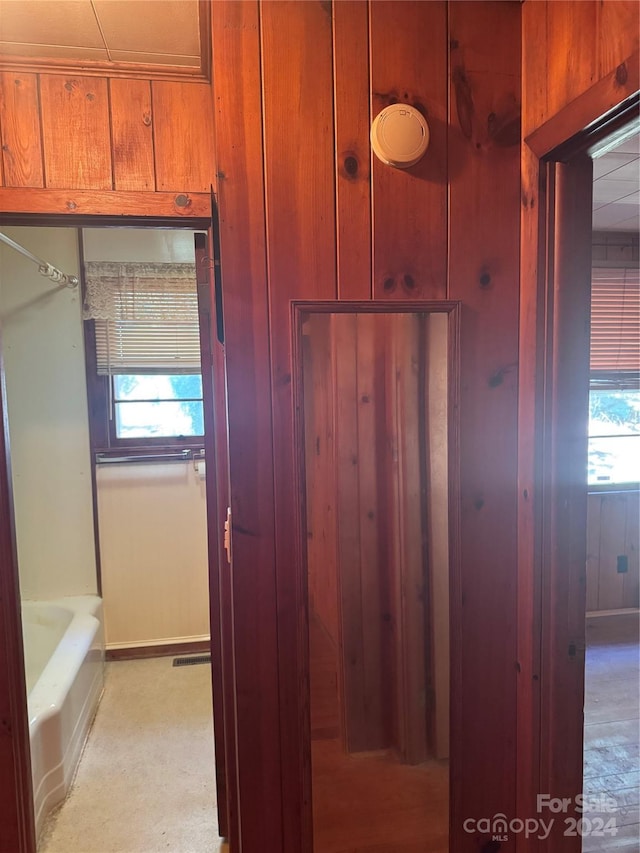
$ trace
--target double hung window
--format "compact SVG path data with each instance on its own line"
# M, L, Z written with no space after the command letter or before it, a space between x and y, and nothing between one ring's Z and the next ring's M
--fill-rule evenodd
M116 447L200 446L204 432L198 308L195 268L193 264L155 264L87 262L85 266L85 292L84 315L87 325L90 399L94 424L94 449L104 450Z

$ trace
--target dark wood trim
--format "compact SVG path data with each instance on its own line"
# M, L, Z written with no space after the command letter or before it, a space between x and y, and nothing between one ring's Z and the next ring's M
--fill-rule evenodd
M93 388L90 379L90 369L91 363L88 357L92 356L95 370L95 341L93 335L93 322L89 331L86 320L82 325L83 342L85 357L85 377L87 392L87 415L89 424L90 444L90 452L89 467L91 474L92 498L92 508L94 532L94 544L96 567L97 594L102 597L101 553L99 535L99 518L97 496L96 467L94 455L92 422L95 402L92 397ZM77 234L79 265L79 271L80 293L83 300L86 292L86 286L84 274L84 244L82 228L77 228Z
M564 159L592 144L604 135L610 135L621 123L626 125L633 114L637 115L638 107L637 93L640 86L640 55L636 51L615 69L532 132L525 140L536 156L540 159L553 155L554 160Z
M36 847L26 686L24 664L19 581L12 492L9 434L0 330L0 471L0 769L0 850L16 853L35 853Z
M544 318L545 336L543 359L544 395L541 427L543 440L540 468L542 487L539 497L541 528L542 591L541 650L541 749L540 790L553 796L574 798L582 791L583 749L582 709L584 700L587 488L585 474L588 440L585 415L588 410L589 368L589 322L591 279L591 207L593 174L592 161L586 154L580 154L565 163L553 163L549 173L548 245L544 284L546 309ZM581 839L564 837L564 822L559 823L542 849L580 851Z
M211 251L206 234L195 234L195 259L197 280L203 402L205 430L207 539L210 607L210 635L213 640L211 673L213 704L217 803L219 833L223 838L229 835L227 772L222 638L221 589L221 572L226 568L221 544L223 525L221 521L222 512L219 503L217 470L218 462L216 450L217 424L221 417L226 423L225 410L215 412L215 391L219 383L224 381L224 374L214 372L219 365L214 361L215 321L212 296L211 265Z
M191 641L193 642L169 643L156 645L111 649L105 649L105 660L109 662L144 659L168 656L175 656L206 653L211 651L211 641Z
M68 224L70 218L93 216L100 217L100 224L123 224L123 220L132 225L143 217L147 218L147 226L152 227L149 217L164 221L160 227L172 227L170 220L190 220L190 227L207 227L211 217L211 201L209 193L99 190L63 190L43 188L0 188L0 208L5 216L16 224L29 224L16 220L16 215L23 214L46 216L65 216ZM39 219L38 225L49 224ZM192 220L201 220L197 224ZM75 222L76 227L82 224Z

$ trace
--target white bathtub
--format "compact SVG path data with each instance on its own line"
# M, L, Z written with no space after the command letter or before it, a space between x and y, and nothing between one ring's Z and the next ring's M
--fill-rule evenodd
M104 635L102 621L102 602L98 596L78 596L58 599L54 601L22 601L22 612L28 699L28 708L36 830L39 835L47 812L65 797L74 775L83 745L102 693L104 677Z

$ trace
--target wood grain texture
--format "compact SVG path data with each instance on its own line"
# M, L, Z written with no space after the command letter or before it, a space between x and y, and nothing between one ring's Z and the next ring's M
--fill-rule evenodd
M640 45L640 5L634 0L607 0L596 4L597 54L597 76L602 78L615 69L620 64L621 60L638 52Z
M617 556L622 553L624 547L626 531L626 501L623 495L610 494L602 497L601 504L600 551L598 579L598 608L604 610L620 609L623 605L623 589L624 575L617 573Z
M270 357L273 406L278 637L280 661L280 724L286 735L282 739L282 788L287 807L284 811L284 853L299 853L302 838L309 839L311 830L310 815L302 808L309 795L309 776L299 761L308 735L308 718L299 705L300 673L305 671L307 639L299 624L299 591L303 582L291 522L297 516L299 503L293 435L292 410L290 301L297 297L330 299L336 296L336 276L332 48L331 9L323 2L296 3L269 2L261 4L261 38L265 183L271 342Z
M112 178L109 111L107 81L103 78L55 75L41 75L40 88L45 179L47 188L112 190Z
M628 560L628 572L624 575L623 592L623 608L640 608L640 494L636 492L627 494L626 511L626 524L624 553Z
M30 74L14 74L3 71L0 75L0 101L2 160L4 176L3 185L13 187L43 187L43 169L38 90L36 75Z
M153 81L151 85L154 130L156 191L205 192L209 190L215 173L213 124L211 88L206 84L166 82Z
M71 217L91 216L114 217L139 217L201 219L207 221L211 216L211 199L209 193L198 193L182 194L154 192L132 192L80 190L22 189L5 188L0 190L0 206L5 213L54 215L67 215Z
M598 610L599 592L600 546L602 499L600 495L589 495L587 505L587 544L586 581L587 585L586 596L586 611L590 612Z
M368 45L365 37L368 29L368 4L359 0L346 0L333 3L333 59L336 195L336 239L338 296L342 299L366 299L371 297L371 155L369 141L370 116L369 101L369 64Z
M266 838L275 851L282 849L282 804L280 759L280 724L276 624L272 433L263 177L259 16L257 2L212 3L213 50L213 76L215 80L216 140L221 178L219 185L221 260L222 264L228 406L229 470L231 487L233 568L233 616L236 626L233 651L235 681L238 778L237 802L243 848L261 850ZM232 849L239 849L239 838L230 839ZM236 145L240 133L244 144ZM228 69L242 69L231 75Z
M516 586L517 426L518 293L512 278L517 275L520 204L519 119L520 75L520 24L517 4L457 2L450 5L450 51L451 111L450 121L449 298L463 300L461 327L461 368L460 453L462 602L451 603L462 612L461 636L452 636L452 659L459 661L462 695L492 697L486 705L455 697L451 736L451 772L461 774L453 788L452 847L457 851L474 850L491 839L461 831L463 816L515 812L515 755L502 745L516 742ZM481 787L462 767L491 768L493 784ZM512 838L499 849L514 850Z
M371 115L373 119L385 106L398 102L412 104L427 117L430 130L430 146L424 158L410 169L394 169L373 157L372 189L373 195L373 290L375 298L419 299L446 298L447 137L446 118L447 89L446 70L446 3L383 2L370 3Z
M597 81L597 24L596 10L598 3L592 1L575 3L570 0L560 0L547 3L547 109L552 116Z
M155 176L153 142L153 118L151 104L151 85L149 81L143 80L109 79L111 133L114 185L115 191L128 190L136 190L151 191L155 189Z

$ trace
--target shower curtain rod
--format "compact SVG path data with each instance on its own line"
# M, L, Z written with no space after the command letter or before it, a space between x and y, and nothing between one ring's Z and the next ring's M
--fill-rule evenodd
M55 282L71 288L75 288L79 282L78 278L73 275L67 275L52 265L36 256L4 234L0 231L0 240L29 259L38 264L40 274L50 279Z

